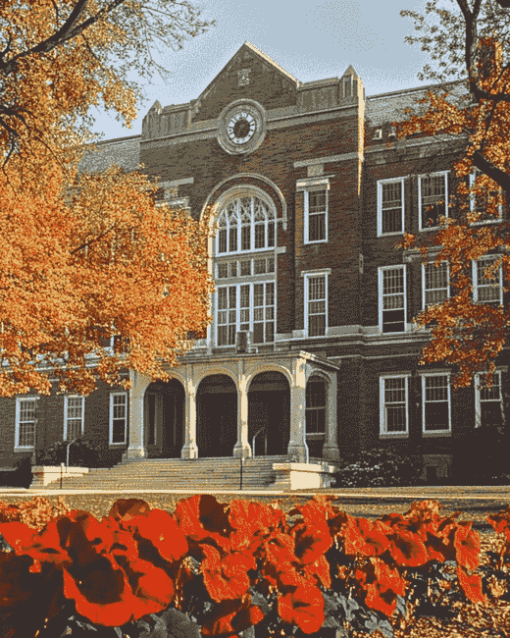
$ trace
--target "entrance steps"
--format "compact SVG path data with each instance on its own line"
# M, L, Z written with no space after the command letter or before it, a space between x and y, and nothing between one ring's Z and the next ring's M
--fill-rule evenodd
M63 477L62 488L79 490L96 489L141 491L162 490L186 490L193 491L240 490L240 459L229 457L209 457L190 460L178 459L145 459L123 463L110 468L91 468L88 473L81 476ZM243 467L242 489L250 490L271 489L276 479L276 473L273 469L273 464L289 462L286 454L276 456L262 456L245 459ZM45 489L60 489L60 480L55 480L47 485ZM41 489L35 481L31 484L31 489ZM320 460L310 459L310 462L320 462Z

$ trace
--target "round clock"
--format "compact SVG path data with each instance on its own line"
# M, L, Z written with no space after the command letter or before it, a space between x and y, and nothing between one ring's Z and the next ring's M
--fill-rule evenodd
M262 106L253 100L242 99L230 104L222 113L219 119L218 136L218 140L223 149L230 154L242 154L254 151L261 143L265 135L265 112Z
M256 131L256 121L252 114L250 114L247 110L243 109L243 110L238 111L231 117L227 125L227 129L228 135L231 141L237 144L243 144L247 142L252 138Z

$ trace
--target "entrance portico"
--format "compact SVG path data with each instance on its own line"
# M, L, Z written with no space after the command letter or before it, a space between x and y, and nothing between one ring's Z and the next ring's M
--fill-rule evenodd
M290 425L287 450L289 461L303 463L307 458L306 429L306 389L308 380L312 377L324 379L326 387L326 407L324 441L322 456L324 460L332 462L339 461L339 451L337 437L337 377L338 365L305 351L283 353L268 352L263 354L249 353L233 353L208 356L206 361L203 356L188 353L179 367L172 369L171 376L179 381L184 389L184 442L181 452L181 459L194 459L202 456L197 441L197 405L200 383L213 375L221 375L230 379L234 384L237 394L237 439L231 453L236 458L246 458L252 456L252 443L249 439L249 396L250 385L257 375L267 372L279 372L288 383L290 393ZM129 406L129 446L124 456L124 460L140 459L148 456L145 435L147 410L143 410L145 393L151 382L150 378L135 372L129 372L132 383Z

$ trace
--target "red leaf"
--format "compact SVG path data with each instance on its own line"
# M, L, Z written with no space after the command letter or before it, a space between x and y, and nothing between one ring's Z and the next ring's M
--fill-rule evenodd
M147 503L140 499L118 499L112 506L109 513L109 517L117 521L128 522L133 518L137 516L146 516L150 513L151 509Z
M330 566L328 561L324 555L321 555L318 560L313 563L305 565L305 571L311 576L317 577L320 582L325 588L330 589L331 585Z
M201 494L179 501L175 509L175 518L179 527L186 536L198 541L208 537L214 539L219 546L228 549L230 545L228 536L232 529L229 524L228 517L225 512L227 506L218 502L214 496L206 494Z
M220 602L226 599L239 599L246 594L250 586L250 580L247 573L248 569L253 569L256 565L253 558L238 552L231 554L222 557L217 549L209 545L203 544L202 549L206 557L202 562L201 568L203 575L205 585L209 594L213 600Z
M486 596L483 594L482 585L482 580L479 574L468 575L461 565L457 565L457 572L459 580L459 584L469 600L474 603L478 603L487 604Z
M201 635L211 635L237 633L257 624L265 617L259 607L251 604L251 596L247 595L243 601L237 600L225 600L216 605L214 611L214 617L206 620L200 629Z
M304 564L311 563L315 561L329 550L333 543L327 522L319 519L316 525L305 524L304 526L295 526L293 533L296 543L295 552L296 557Z
M454 535L454 545L456 552L457 563L463 567L469 569L476 569L479 564L480 550L481 546L479 536L477 532L471 529L472 523L459 523Z
M278 601L278 613L283 622L291 624L296 624L304 633L311 634L317 632L322 626L324 622L324 600L321 591L316 587L304 585L292 592L279 596Z
M418 534L397 527L394 532L390 535L391 545L390 551L395 561L400 565L413 567L423 565L428 562L429 558L427 550L423 541Z
M346 528L343 530L344 540L344 550L346 554L352 555L361 554L365 556L377 555L389 548L390 543L384 532L381 530L380 525L375 525L366 519L349 517Z
M183 533L169 513L158 509L154 509L145 516L134 517L131 521L131 526L136 529L139 535L143 538L150 541L159 552L162 557L169 562L176 561L188 553L188 544Z

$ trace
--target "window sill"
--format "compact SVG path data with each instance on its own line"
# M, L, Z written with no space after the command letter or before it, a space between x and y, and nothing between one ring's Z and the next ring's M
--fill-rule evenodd
M308 241L304 241L304 245L312 245L317 244L326 243L329 241L326 239L322 240Z
M422 431L422 438L426 438L451 437L452 436L451 431L452 430L440 430L436 431Z
M306 433L306 439L314 440L318 440L326 438L325 437L325 433Z
M378 238L387 237L397 236L401 236L405 234L404 233L403 231L395 231L397 232L385 233L381 233L377 235Z
M35 450L35 446L15 446L14 448L14 452L32 452Z
M442 225L438 224L440 225L429 227L431 228L421 228L420 227L419 232L430 232L436 230L440 230L441 228L445 228L447 227Z
M380 439L405 439L409 438L409 433L407 432L396 432L392 433L380 433L379 436Z
M118 447L127 445L127 442L114 443L110 442L109 445L109 447Z

